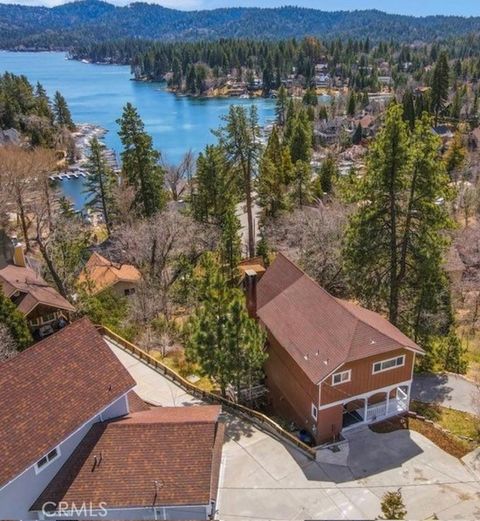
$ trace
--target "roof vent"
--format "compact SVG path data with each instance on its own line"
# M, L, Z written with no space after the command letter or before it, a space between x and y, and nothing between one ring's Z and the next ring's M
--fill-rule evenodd
M370 344L372 345L376 343L375 340L371 339Z
M307 353L305 356L304 354L304 359L307 360L309 359Z

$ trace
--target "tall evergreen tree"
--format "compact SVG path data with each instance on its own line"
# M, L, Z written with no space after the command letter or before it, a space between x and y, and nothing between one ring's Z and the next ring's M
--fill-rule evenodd
M90 143L90 151L86 167L89 174L84 183L84 191L87 195L86 206L101 213L104 220L108 235L110 235L113 215L113 198L112 191L116 182L116 176L107 163L103 153L104 148L95 136Z
M293 125L292 134L290 140L290 152L292 161L295 163L299 161L307 163L311 160L312 146L312 127L305 110L301 109L298 114Z
M134 204L138 213L145 217L149 217L162 210L165 204L164 169L159 165L160 153L153 148L152 139L144 130L144 125L136 109L131 103L127 103L124 108L122 116L117 122L120 126L119 134L123 147L121 155L122 161L122 173L127 181L135 190L135 199Z
M441 198L447 200L450 195L444 164L439 156L439 139L430 131L431 121L427 115L417 122L412 136L408 133L401 106L393 103L387 111L384 125L371 148L367 163L367 173L356 188L357 201L362 203L350 220L344 255L347 269L357 296L369 306L379 309L387 309L390 321L410 334L414 328L415 315L426 311L424 307L433 303L422 301L418 285L421 280L440 279L442 272L442 255L445 244L442 233L451 224L445 207L436 203Z
M229 385L235 386L238 397L241 388L251 386L259 379L266 356L263 348L265 337L257 322L249 317L245 305L245 298L240 290L229 285L219 269L213 269L215 263L209 262L206 272L202 292L203 298L190 320L187 328L188 338L186 347L188 358L198 363L204 374L218 381L223 396L225 396Z
M278 90L276 102L275 107L276 120L278 125L282 127L285 125L286 119L287 107L288 101L288 97L287 92L283 84Z
M435 125L438 125L438 118L440 113L443 109L448 98L449 82L449 71L448 58L446 52L442 51L439 55L433 70L432 80L431 81L431 105L435 120Z
M415 109L414 96L412 90L408 89L404 94L402 99L403 109L403 114L404 120L408 123L410 130L413 130L415 123L416 116L415 113Z
M67 128L72 131L76 130L73 122L71 114L65 99L59 91L56 91L54 96L53 107L53 112L55 117L55 121L58 126Z
M241 240L240 233L241 227L240 222L236 214L234 205L230 205L224 214L221 223L221 233L219 249L223 269L228 282L233 283L237 282L238 266L241 260Z
M350 95L348 99L347 106L347 115L351 116L352 118L355 114L356 110L356 98L354 90L351 90Z
M255 255L255 238L253 216L253 184L254 174L257 168L261 149L257 109L253 104L248 112L244 107L232 105L227 116L224 117L225 125L213 133L219 138L220 146L224 148L230 161L234 167L231 172L241 173L239 183L242 188L246 203L248 238L248 253L251 258Z
M225 152L222 147L215 145L207 145L204 151L199 154L197 161L196 171L194 179L194 189L192 195L192 205L193 215L195 219L201 222L219 224L228 207L237 200L236 187L231 171L231 167Z

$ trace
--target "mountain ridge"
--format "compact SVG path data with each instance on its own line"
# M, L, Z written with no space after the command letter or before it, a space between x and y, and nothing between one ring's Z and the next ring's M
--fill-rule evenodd
M101 0L81 0L53 7L33 6L24 6L17 4L0 4L0 48L67 48L86 41L95 42L119 38L161 39L170 41L227 38L253 38L276 39L311 36L329 39L336 38L364 38L368 36L373 40L392 39L409 43L416 40L427 41L480 32L480 17L471 17L436 15L417 17L407 15L391 14L379 10L327 11L304 7L286 6L272 8L250 7L220 8L207 10L184 11L144 2L136 2L123 6L117 6Z

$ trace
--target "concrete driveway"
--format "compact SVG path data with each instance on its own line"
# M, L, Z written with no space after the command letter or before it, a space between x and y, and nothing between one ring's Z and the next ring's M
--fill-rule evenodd
M334 454L330 451L320 456L321 461L313 461L296 449L257 428L245 420L226 414L225 418L227 426L223 451L223 461L219 489L217 518L223 521L256 520L355 519L374 519L379 515L381 498L386 491L401 488L409 519L424 519L435 513L439 519L480 519L480 489L479 476L457 459L447 454L421 435L407 430L384 434L374 433L367 428L350 432L348 451ZM144 400L161 405L194 405L200 403L160 374L111 343L114 352L139 384L135 390Z
M480 414L480 391L475 384L458 375L450 374L423 374L414 376L411 393L413 399L428 403L436 403L443 406L475 414Z
M351 433L348 459L342 464L325 463L311 461L296 450L253 428L239 427L240 420L231 420L228 425L223 453L225 464L219 495L219 519L230 521L241 519L299 520L304 519L375 519L380 513L381 496L387 491L401 488L409 518L423 519L435 513L440 519L480 519L480 485L472 471L455 458L447 454L417 432L399 431L387 434L378 434L366 429Z

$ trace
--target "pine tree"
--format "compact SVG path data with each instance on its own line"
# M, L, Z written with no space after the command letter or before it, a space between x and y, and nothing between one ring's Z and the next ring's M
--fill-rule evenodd
M427 299L422 299L419 285L431 280L440 280L442 272L442 256L445 245L443 231L451 225L445 206L436 204L439 198L447 200L451 197L444 165L439 154L439 138L430 131L431 121L426 114L416 124L414 133L410 136L403 118L402 107L394 103L387 111L385 124L372 145L367 163L367 173L356 188L357 201L362 203L351 218L347 232L344 256L347 270L357 297L371 307L387 309L390 321L409 333L414 332L418 317L425 313L427 305L434 307L436 303Z
M431 105L435 120L435 125L438 125L438 118L440 113L443 109L448 98L449 80L449 69L448 60L446 52L441 52L437 60L433 72L431 84Z
M73 122L69 108L65 99L59 91L56 91L54 96L53 107L53 111L55 118L55 122L58 126L67 128L72 131L76 130Z
M89 174L84 183L84 191L88 197L85 205L89 208L101 212L109 236L111 232L112 216L114 203L113 202L112 191L116 183L116 178L114 173L109 167L103 154L103 146L95 136L90 143L90 151L86 168Z
M286 197L287 187L290 180L290 172L285 171L289 166L288 162L284 166L284 162L288 159L284 155L276 126L274 126L263 155L260 162L259 171L256 181L256 188L259 204L264 209L267 216L275 217L286 205Z
M288 97L287 92L283 84L279 89L277 94L277 98L275 106L275 111L277 124L282 127L285 125L286 119L287 105Z
M415 110L414 97L411 89L407 89L402 98L403 110L403 114L404 120L408 123L410 130L413 130L415 123Z
M294 169L294 178L292 184L291 198L294 206L302 208L301 207L307 204L311 201L312 191L312 184L311 180L312 174L310 164L298 160Z
M203 373L218 382L222 396L226 396L227 386L232 385L236 388L238 397L240 388L253 385L261 376L263 364L266 358L264 350L265 335L256 321L248 316L245 304L245 297L239 289L230 287L219 269L214 269L215 263L207 260L204 280L201 284L203 298L188 323L186 349L188 358L198 363Z
M235 211L235 206L231 205L224 214L221 223L221 233L219 249L223 269L228 282L233 284L237 281L238 275L238 266L241 260L241 239L240 235L241 225Z
M355 114L356 110L356 98L355 93L352 89L347 104L347 115L351 116L352 118Z
M315 191L315 196L321 198L323 197L324 193L330 193L333 188L333 181L338 175L338 169L334 158L332 154L329 154L322 164L319 171L316 182Z
M352 136L352 143L353 145L357 145L361 143L363 136L363 131L362 127L360 123L359 122Z
M403 520L407 514L400 490L396 491L386 492L382 499L381 506L382 514L379 519L392 520Z
M253 191L254 173L257 167L261 148L257 109L253 104L248 112L244 107L232 105L227 116L223 118L225 125L213 133L219 140L220 146L224 149L233 167L231 172L239 176L238 183L241 187L246 201L248 243L248 256L255 257L255 243L253 213Z
M15 305L4 293L0 286L0 323L5 324L15 344L20 351L25 349L31 344L33 340L30 333L25 316L19 311L17 309Z
M195 219L201 222L219 224L227 208L236 201L237 197L235 190L236 188L229 163L223 148L215 145L207 145L204 151L200 153L197 160L196 171L194 179L194 189L192 195L192 205L193 215Z
M293 164L298 161L305 162L310 162L312 150L312 131L311 124L308 118L306 111L302 109L299 112L295 120L290 141L290 153Z
M119 135L123 146L122 159L122 173L126 180L135 190L135 199L134 204L138 213L145 217L149 217L162 210L165 204L164 171L159 164L160 153L153 148L152 139L144 130L144 125L137 111L130 102L124 108L122 116L117 122L120 126Z
M453 328L451 328L449 334L441 339L439 352L438 354L442 363L444 371L453 372L459 374L465 374L468 367L468 362L466 356L467 350Z

